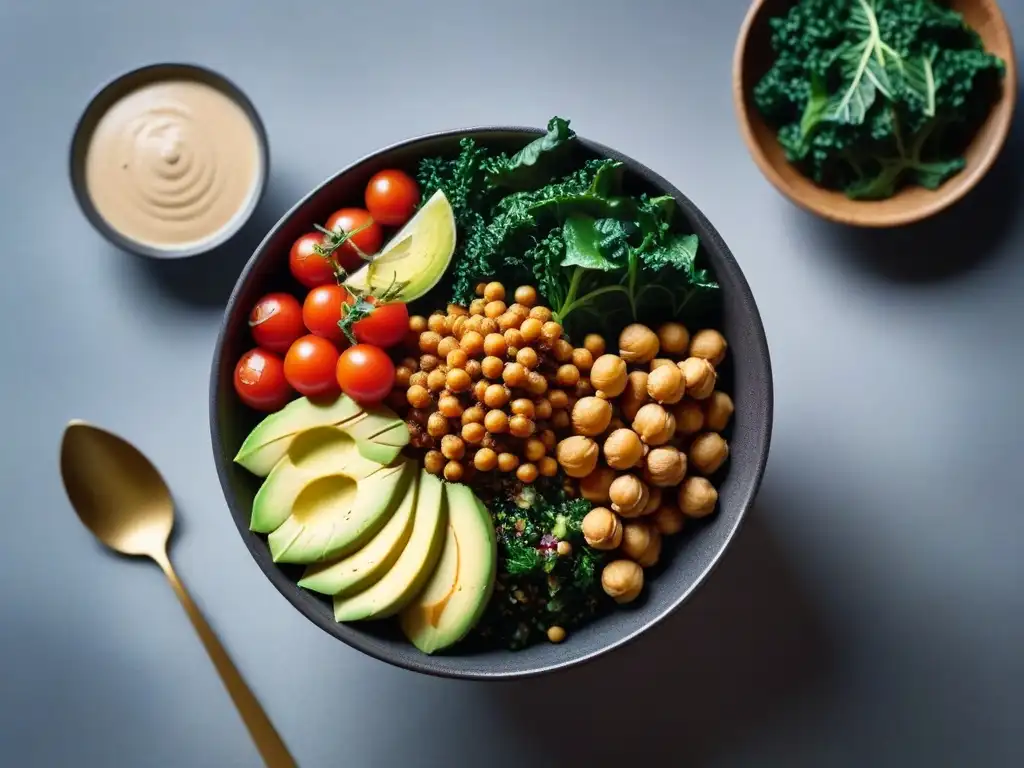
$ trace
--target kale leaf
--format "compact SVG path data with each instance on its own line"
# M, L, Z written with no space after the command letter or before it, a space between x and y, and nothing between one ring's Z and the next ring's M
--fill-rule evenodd
M980 38L956 12L931 0L801 0L784 16L772 19L772 46L776 55L773 65L754 88L754 101L762 115L778 129L778 138L789 159L820 186L841 190L853 199L884 199L908 183L935 189L963 168L963 151L998 97L1005 65L1001 59L984 51Z

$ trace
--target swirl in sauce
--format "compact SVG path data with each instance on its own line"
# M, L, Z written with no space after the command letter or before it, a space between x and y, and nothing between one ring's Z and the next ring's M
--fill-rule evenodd
M147 84L123 96L100 118L91 136L85 158L85 185L95 208L108 225L130 240L155 248L175 250L216 239L248 213L264 173L259 135L245 111L225 93L203 82L188 80L167 80Z

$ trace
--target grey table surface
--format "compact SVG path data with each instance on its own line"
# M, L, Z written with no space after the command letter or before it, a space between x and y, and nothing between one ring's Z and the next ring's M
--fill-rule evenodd
M783 200L755 170L736 130L730 92L731 50L747 4L744 0L362 2L220 0L51 2L0 2L0 230L2 239L0 400L6 414L0 493L0 764L14 766L252 766L257 754L173 595L155 566L109 557L75 521L58 480L56 457L62 426L73 416L95 421L131 437L154 459L176 491L181 531L173 554L181 574L303 766L591 765L1024 766L1024 414L1018 397L1024 369L1024 218L1020 217L1024 131L1019 121L999 166L965 203L925 226L887 233L856 232L816 220ZM251 560L226 510L210 455L206 382L222 306L252 246L284 210L326 175L379 146L420 133L473 124L542 124L555 113L570 117L579 132L631 154L682 187L717 225L747 273L769 333L777 390L774 442L762 493L732 552L693 600L657 630L621 652L565 675L508 685L460 683L418 676L363 657L312 626L278 594ZM100 240L75 207L66 175L66 151L73 122L96 86L126 69L163 59L199 61L236 79L261 110L273 146L273 180L252 227L215 258L159 264L123 254ZM1017 33L1024 33L1024 1L1004 0Z

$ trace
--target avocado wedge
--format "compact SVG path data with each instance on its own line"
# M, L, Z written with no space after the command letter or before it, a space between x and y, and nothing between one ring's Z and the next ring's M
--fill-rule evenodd
M467 486L459 484L447 484L449 534L438 566L422 591L400 614L399 621L404 633L417 648L429 654L453 645L465 637L480 619L492 594L496 576L497 553L495 531L488 511Z
M356 481L367 477L382 469L384 465L365 458L358 450L357 441L342 427L322 426L307 430L289 439L290 443L284 455L261 486L254 499L250 524L250 530L267 534L278 528L292 512L293 503L305 486L316 479L331 475L345 475Z
M411 483L396 511L376 536L360 549L347 557L332 561L308 566L302 579L298 582L298 586L326 595L350 594L361 591L379 580L398 560L409 540L413 527L419 473L415 473Z
M344 555L359 549L383 527L406 495L416 471L413 462L404 462L399 466L385 469L357 482L347 475L328 475L314 480L305 486L295 500L291 514L268 538L272 559L276 562L309 564Z
M448 513L442 483L437 477L421 470L417 492L412 534L400 557L381 579L364 590L350 596L334 596L335 620L343 622L381 618L393 615L404 608L417 594L436 566L443 542Z

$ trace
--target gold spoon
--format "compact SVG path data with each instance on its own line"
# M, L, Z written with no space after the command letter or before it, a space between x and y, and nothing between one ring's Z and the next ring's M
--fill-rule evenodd
M174 571L167 553L167 542L173 526L173 501L166 483L151 462L130 443L111 433L78 420L72 420L65 429L61 449L61 473L68 496L80 519L105 545L122 554L149 557L162 568L195 628L266 764L272 768L293 768L296 764L259 703Z

